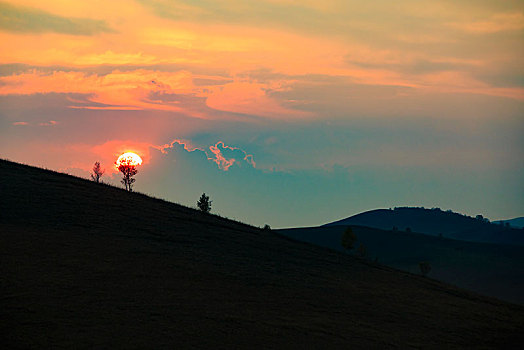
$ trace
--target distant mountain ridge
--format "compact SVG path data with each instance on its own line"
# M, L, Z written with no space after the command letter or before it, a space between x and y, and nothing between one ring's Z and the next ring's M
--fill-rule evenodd
M366 257L371 260L377 259L382 264L395 268L413 273L420 273L419 263L424 260L431 264L431 277L454 285L481 293L524 305L524 246L518 245L506 245L472 242L439 237L415 232L394 231L353 225L351 228L356 237L353 253L358 255L358 246L363 245L366 249ZM319 227L282 229L276 231L287 237L340 251L347 252L341 243L341 239L347 226L332 225Z
M486 219L481 216L474 218L449 211L443 211L439 209L432 209L408 207L401 207L393 209L378 209L364 212L347 218L323 225L323 226L346 225L358 225L387 230L412 231L437 236L441 235L448 238L469 241L491 243L519 245L524 245L524 230L508 227L502 224L491 223Z
M510 219L504 220L500 220L494 221L492 222L496 224L500 224L504 225L508 224L511 226L509 227L518 228L524 228L524 217L519 217L517 218Z

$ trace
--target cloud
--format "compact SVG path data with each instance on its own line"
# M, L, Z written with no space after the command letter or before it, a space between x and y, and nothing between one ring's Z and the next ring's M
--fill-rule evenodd
M155 100L150 97L154 93L189 94L194 93L191 74L184 71L173 73L152 71L140 69L134 71L122 72L117 70L105 75L91 74L73 71L66 72L62 71L55 71L51 73L46 73L35 70L8 76L0 77L0 95L50 93L78 93L87 95L85 100L71 100L73 108L97 109L146 110L182 111L176 102Z
M37 125L41 126L48 127L54 126L58 124L58 122L53 120L49 120L48 122L41 122ZM19 126L29 126L30 124L30 123L23 121L19 121L17 122L13 122L12 125Z
M492 15L491 17L485 20L477 21L448 23L448 26L470 33L477 34L487 34L506 31L518 31L524 29L524 14L520 12L518 13L501 13Z
M206 102L209 107L218 110L270 118L286 119L293 118L306 118L311 116L308 112L285 107L275 99L271 98L271 94L277 91L285 90L280 86L278 81L267 84L255 82L244 82L240 81L226 84L209 95Z
M12 5L4 2L0 2L0 30L21 33L39 33L52 32L64 34L89 36L101 33L110 33L114 32L105 21L85 18L67 18L59 16L37 9L26 7Z
M208 147L209 151L205 148L194 146L190 140L175 139L174 140L161 146L153 146L153 148L160 150L163 154L167 154L169 149L171 149L178 145L182 146L185 151L189 152L200 151L205 155L207 159L217 164L218 168L224 171L228 171L230 167L242 160L254 168L256 167L253 155L248 153L240 148L236 147L228 146L222 141L219 141L215 144Z
M165 144L161 146L152 146L155 148L161 151L161 153L166 154L168 153L168 149L173 148L176 144L181 145L182 145L185 150L189 152L194 152L192 151L198 150L204 152L206 151L202 148L197 147L192 145L190 140L175 139L169 143Z
M225 145L221 140L214 145L209 147L209 151L210 150L214 156L214 158L208 156L208 159L213 160L217 164L219 168L227 172L229 168L238 161L238 155L235 159L235 153L239 154L240 158L244 160L254 168L256 167L253 155L249 154L245 151L239 148ZM232 154L228 160L223 152L228 151Z
M51 120L47 122L43 122L38 125L42 126L54 126L58 124L58 122L53 120Z
M243 79L232 83L223 79L224 85L220 85L215 76L195 75L188 71L165 72L142 69L127 71L115 70L107 74L88 73L79 71L55 71L49 72L33 69L28 71L7 76L0 76L0 95L55 93L84 94L84 98L69 99L72 103L70 108L77 109L106 110L155 110L184 113L192 117L204 119L238 119L237 114L270 118L291 119L310 117L309 113L283 106L287 101L280 102L270 96L275 92L285 90L285 82L279 81L264 83ZM200 83L207 78L213 85L195 85L193 80L196 76Z

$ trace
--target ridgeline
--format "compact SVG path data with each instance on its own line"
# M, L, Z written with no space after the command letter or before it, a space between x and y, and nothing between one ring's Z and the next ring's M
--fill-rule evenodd
M497 348L523 343L524 307L475 294L426 278L374 264L331 250L285 238L269 230L263 230L136 193L70 176L1 160L0 165L0 245L2 261L0 267L1 310L0 327L3 348L99 347L140 348L363 348L417 347L442 348Z

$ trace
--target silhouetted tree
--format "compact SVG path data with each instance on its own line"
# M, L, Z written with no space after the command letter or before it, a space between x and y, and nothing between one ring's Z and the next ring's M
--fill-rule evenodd
M431 266L429 262L425 261L419 263L419 267L421 271L421 273L425 276L430 272L431 268Z
M210 212L211 208L211 204L213 202L209 200L209 196L206 196L206 194L204 192L197 203L198 208L203 212L207 213Z
M98 161L94 163L93 170L93 174L92 172L91 177L95 182L99 183L101 178L105 171L101 168L100 161L99 163Z
M123 174L123 177L121 181L125 186L126 190L130 191L131 193L132 189L132 185L135 181L136 180L132 177L137 174L138 170L137 169L137 164L134 163L133 159L129 158L125 158L125 159L120 160L120 162L115 164L118 166L118 170Z
M342 236L341 243L341 245L347 250L349 251L354 248L354 244L357 238L356 237L351 228L352 227L348 227L344 232Z
M407 227L406 230L406 232L411 233L412 231L410 227Z
M263 229L266 231L270 231L271 229L270 225L266 224L265 225Z

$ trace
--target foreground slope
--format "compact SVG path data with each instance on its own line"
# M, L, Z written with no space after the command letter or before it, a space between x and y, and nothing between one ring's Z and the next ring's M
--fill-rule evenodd
M398 347L496 347L521 343L524 339L521 330L524 319L524 311L522 307L469 293L435 281L384 267L370 265L343 254L283 238L273 233L208 215L204 215L184 207L67 176L7 162L0 160L0 232L2 262L0 266L1 309L0 328L4 347L181 347L264 348L287 347L297 348Z
M438 208L434 209L417 208L409 207L400 207L393 210L389 209L379 209L367 211L359 214L324 225L324 226L351 225L367 226L384 230L392 230L394 227L402 231L409 229L411 231L461 240L478 242L502 244L511 244L524 246L524 230L480 220L456 213L448 211L442 211Z
M413 273L420 273L419 263L423 261L429 262L431 266L431 277L466 289L512 302L524 304L524 246L516 245L506 245L461 241L412 232L388 231L360 226L351 226L356 237L355 248L362 244L366 249L367 257L372 260L376 259L382 264ZM341 251L345 251L341 244L341 238L347 226L337 226L285 229L275 231L281 234L294 239Z

